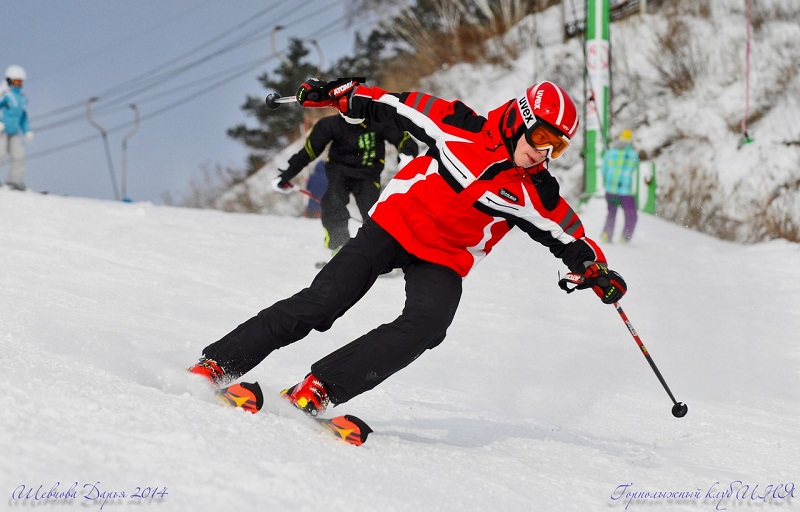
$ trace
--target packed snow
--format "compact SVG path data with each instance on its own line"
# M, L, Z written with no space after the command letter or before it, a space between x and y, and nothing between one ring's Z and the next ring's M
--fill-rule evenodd
M631 245L606 245L608 260L628 281L629 293L620 301L677 399L689 405L688 415L680 420L670 415L671 403L616 311L587 290L567 295L555 283L564 265L521 232L513 231L465 281L463 302L445 342L373 390L327 413L359 415L376 430L360 448L336 440L277 398L277 391L302 379L312 362L400 312L403 302L403 278L380 278L369 294L326 333L317 333L274 353L243 379L259 381L268 394L267 410L255 415L221 406L202 380L185 372L206 346L264 307L306 286L315 274L314 263L325 256L319 220L194 210L15 192L2 188L0 192L0 302L0 383L0 492L5 509L72 510L391 511L668 510L672 511L793 510L800 504L800 418L800 305L798 245L780 241L748 246L723 242L644 215ZM592 201L581 213L590 236L599 234L605 213L603 201Z

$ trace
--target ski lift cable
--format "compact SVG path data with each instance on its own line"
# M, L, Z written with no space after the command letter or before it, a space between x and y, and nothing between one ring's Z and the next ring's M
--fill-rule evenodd
M268 33L264 32L270 25L263 25L249 32L226 46L198 58L177 68L168 69L157 74L156 71L175 63L188 56L193 52L218 40L232 30L240 28L247 22L244 22L211 40L176 58L134 78L117 85L96 96L98 104L97 112L108 111L109 108L122 109L131 101L131 97L145 91L150 91L154 87L176 78L181 75L224 54L268 37ZM40 120L49 116L66 112L75 107L82 107L84 103L80 102L35 117ZM59 126L83 118L76 114L68 118L51 122L47 127ZM296 25L306 19L293 21L288 25ZM314 15L319 15L332 7L320 10ZM148 76L147 81L143 81L139 78ZM254 16L262 16L263 11ZM342 16L335 24L344 19Z
M66 61L62 64L43 73L37 74L37 79L40 80L55 73L89 61L101 55L106 54L122 46L138 39L178 20L183 19L213 3L216 0L206 0L205 2L196 4L176 13L172 16L161 19L155 24L141 29L123 38L105 45L101 48L95 51L76 58L70 61Z
M190 101L209 93L229 83L231 80L243 75L262 65L273 57L267 57L262 59L254 65L244 69L238 73L233 75L229 74L216 82L211 84L205 84L200 92L186 96L160 109L140 118L140 123L155 117L156 117ZM73 148L96 140L96 135L91 135L45 150L37 152L26 157L28 161L30 160L49 155ZM107 129L107 133L116 133L131 126L133 122L125 122Z
M150 76L196 53L200 50L218 41L231 33L241 29L242 27L263 16L270 13L281 2L277 1L262 10L254 14L249 16L243 21L195 47L149 70L93 96L101 99L108 95L112 94L127 86L138 84L142 79ZM31 120L41 119L71 110L77 107L82 108L85 104L86 99L81 101L40 114Z
M146 103L152 98L168 95L173 92L183 90L186 86L180 86L142 98L136 97L136 95L145 92L152 92L154 86L150 84L145 84L130 92L124 97L109 103L98 105L94 111L98 113L106 113L128 109L128 105L132 100L138 104ZM173 75L167 79L175 78L179 75L185 73L189 67L193 68L223 54L229 50L235 49L236 45L249 44L268 37L267 33L251 33L239 39L236 43L212 54L208 54L181 69L175 70ZM55 120L39 127L38 131L42 132L85 119L81 111L70 116ZM327 28L313 35L323 37L341 30L344 28L345 17L343 16L329 24ZM195 79L190 82L195 83L202 82L228 71L224 70L220 72L215 72L204 78ZM250 63L245 63L244 66L252 70ZM241 64L228 69L238 69ZM260 58L256 62L264 62L264 59ZM291 22L292 26L299 22ZM262 26L259 30L266 28ZM97 102L101 103L99 97Z
M227 84L233 79L237 78L265 64L274 58L274 56L268 56L249 62L244 65L239 65L242 69L237 72L231 72L231 69L225 70L228 72L219 72L211 76L224 75L222 79L210 84L202 82L202 88L201 92L187 95L164 107L140 118L140 123L165 113L194 99L204 95ZM37 152L28 156L27 159L30 160L46 156L73 148L96 140L96 135L91 135L45 150ZM133 122L126 122L107 129L107 133L116 133L131 126ZM316 34L319 37L324 37L331 27ZM160 96L165 95L162 92Z

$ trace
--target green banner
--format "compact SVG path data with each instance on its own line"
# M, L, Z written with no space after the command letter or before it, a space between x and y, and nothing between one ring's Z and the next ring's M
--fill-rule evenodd
M601 169L603 153L608 145L610 98L610 0L586 0L585 53L585 114L584 131L585 135L584 166L584 194L588 197L603 189L601 181Z
M657 188L656 166L655 161L641 161L636 174L636 181L637 185L635 194L637 207L640 211L651 214L656 214Z

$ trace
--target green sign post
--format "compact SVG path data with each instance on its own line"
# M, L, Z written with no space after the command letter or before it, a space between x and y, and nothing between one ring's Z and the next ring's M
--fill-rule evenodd
M586 199L602 189L601 167L604 150L608 147L610 99L610 0L586 0L585 51L585 124L584 192Z

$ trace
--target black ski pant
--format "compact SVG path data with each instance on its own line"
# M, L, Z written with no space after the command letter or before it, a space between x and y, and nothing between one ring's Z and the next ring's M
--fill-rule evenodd
M349 224L350 214L347 207L352 193L361 216L362 220L366 220L370 210L379 198L381 190L380 175L376 177L356 178L348 176L334 166L329 164L326 168L326 175L328 179L328 186L321 200L321 221L326 233L326 247L334 250L341 247L350 239Z
M334 404L343 403L377 385L412 362L425 351L441 343L454 317L462 292L462 279L456 272L444 266L424 261L410 254L390 235L374 222L368 220L353 239L345 245L317 275L309 287L263 310L218 341L204 348L204 357L217 361L229 377L238 378L256 366L273 351L305 337L311 330L326 331L342 315L362 298L381 274L396 268L404 269L406 300L402 313L392 322L379 326L313 364L310 371L324 383Z

